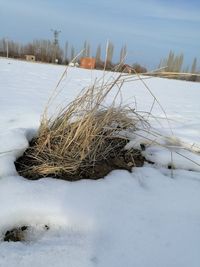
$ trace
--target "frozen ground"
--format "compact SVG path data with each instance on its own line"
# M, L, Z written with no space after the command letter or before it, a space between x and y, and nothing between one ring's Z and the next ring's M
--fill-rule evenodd
M168 116L168 121L159 105L155 104L152 114L160 119L149 118L156 135L146 134L145 139L155 140L154 145L149 144L144 156L157 163L153 166L147 164L141 168L134 169L132 173L124 171L114 171L106 177L97 181L89 181L85 180L73 183L56 180L49 178L36 181L29 181L17 175L14 165L14 161L23 151L28 146L28 142L37 130L42 112L52 89L54 88L65 68L59 66L22 62L0 58L0 235L1 240L5 231L19 225L31 225L31 230L28 237L29 242L21 243L6 242L0 241L0 267L27 266L53 266L58 267L70 266L133 267L166 267L170 266L179 267L200 267L200 157L199 153L200 139L200 84L196 83L153 78L145 81L159 101ZM70 68L67 76L60 86L63 90L53 107L64 100L68 102L73 99L81 89L103 73L97 71L90 71ZM123 89L123 103L137 102L137 109L143 111L150 111L154 99L141 82L137 81L133 83L126 83ZM173 162L176 168L173 172L173 179L167 167L171 162L171 151L173 156ZM143 141L143 137L134 137L129 146L136 146ZM51 228L46 232L43 225L47 225Z

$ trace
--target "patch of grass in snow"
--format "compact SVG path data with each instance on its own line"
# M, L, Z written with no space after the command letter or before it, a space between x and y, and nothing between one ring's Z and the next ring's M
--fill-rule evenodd
M59 86L68 69L66 69L60 79L50 98L43 115L37 138L32 140L29 147L21 158L16 161L16 167L20 175L30 179L36 179L49 176L73 181L85 178L95 179L104 177L111 171L115 169L125 169L131 171L133 166L142 166L144 161L141 151L136 149L132 149L128 151L124 149L129 140L129 133L138 135L139 130L143 132L142 137L148 145L156 145L164 147L170 151L171 155L168 165L170 169L177 168L173 160L173 152L170 146L160 141L160 133L150 128L148 123L148 119L153 117L152 113L155 103L159 106L167 121L172 138L174 136L167 115L161 104L144 81L148 77L142 77L135 72L135 75L120 74L113 76L109 79L105 79L105 75L100 79L95 81L93 85L81 92L75 100L50 117L46 114L52 102L59 93ZM146 116L142 116L136 111L135 106L122 106L121 89L124 83L139 80L153 98L152 105L149 112L142 112ZM106 99L111 96L114 98L110 105L106 106ZM168 140L170 137L162 136L162 139ZM159 121L158 117L154 119Z
M78 97L59 112L49 118L47 114L48 106L44 113L37 137L32 141L31 145L25 153L23 157L16 162L16 166L20 175L32 179L49 176L69 180L75 180L83 178L91 178L95 179L103 177L114 169L126 169L130 171L133 166L142 166L144 161L140 151L133 149L127 152L123 149L129 140L127 132L134 133L142 124L144 128L148 128L148 124L141 115L137 113L134 107L124 106L118 103L117 98L119 101L122 85L131 77L124 74L119 74L118 76L109 81L105 82L104 78L95 81L93 85L82 91ZM106 98L114 91L113 102L108 106L106 106Z

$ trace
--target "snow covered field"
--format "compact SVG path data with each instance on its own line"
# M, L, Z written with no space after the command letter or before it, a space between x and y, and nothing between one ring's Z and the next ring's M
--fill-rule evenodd
M57 66L9 60L0 58L0 236L1 240L6 231L18 226L29 225L31 229L28 242L6 242L0 241L0 267L35 266L50 266L61 267L68 266L135 267L189 267L200 267L200 261L200 145L200 84L196 83L155 78L144 80L167 113L168 121L159 104L155 103L152 113L156 118L150 118L150 122L157 135L153 136L148 134L145 137L155 141L153 145L149 144L144 156L157 164L151 165L146 163L144 167L134 169L132 173L125 171L114 171L104 178L96 181L83 180L74 183L48 178L35 181L30 181L18 176L14 166L15 159L23 153L39 125L40 117L49 96L64 70L64 66ZM55 102L54 107L62 101L70 102L83 87L89 84L97 77L101 77L102 72L70 68L67 76L59 87L62 91ZM136 101L138 110L145 111L150 111L153 101L153 97L139 80L125 85L122 90L124 103L130 103ZM173 179L167 166L171 164L171 151L173 156L173 163L177 169L173 171ZM130 145L138 146L143 137L137 137L132 140ZM45 225L51 228L47 231L43 230Z

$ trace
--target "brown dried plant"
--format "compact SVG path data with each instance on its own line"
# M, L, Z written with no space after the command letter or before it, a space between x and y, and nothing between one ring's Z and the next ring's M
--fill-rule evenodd
M76 99L65 107L52 117L48 118L46 110L43 116L37 138L33 139L31 145L25 153L29 162L26 167L26 162L23 162L24 166L22 175L30 177L62 176L69 177L73 176L87 168L94 166L99 162L108 158L110 153L114 151L116 144L123 140L127 140L126 131L135 131L139 122L144 122L142 117L137 114L133 108L127 107L117 104L121 89L128 75L120 74L117 77L104 83L104 80L95 81L93 85L80 93ZM106 107L106 98L113 89L115 92L112 103ZM117 143L112 141L117 139Z

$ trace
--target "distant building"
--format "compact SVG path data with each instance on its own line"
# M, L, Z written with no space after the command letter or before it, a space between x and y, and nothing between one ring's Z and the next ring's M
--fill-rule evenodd
M28 61L35 61L36 60L34 55L25 55L25 59Z
M83 68L90 69L94 69L95 67L96 62L95 58L91 58L85 57L86 58L81 58L80 61L80 67Z
M129 64L125 64L122 66L123 72L128 73L130 74L134 72L132 66L128 65Z

